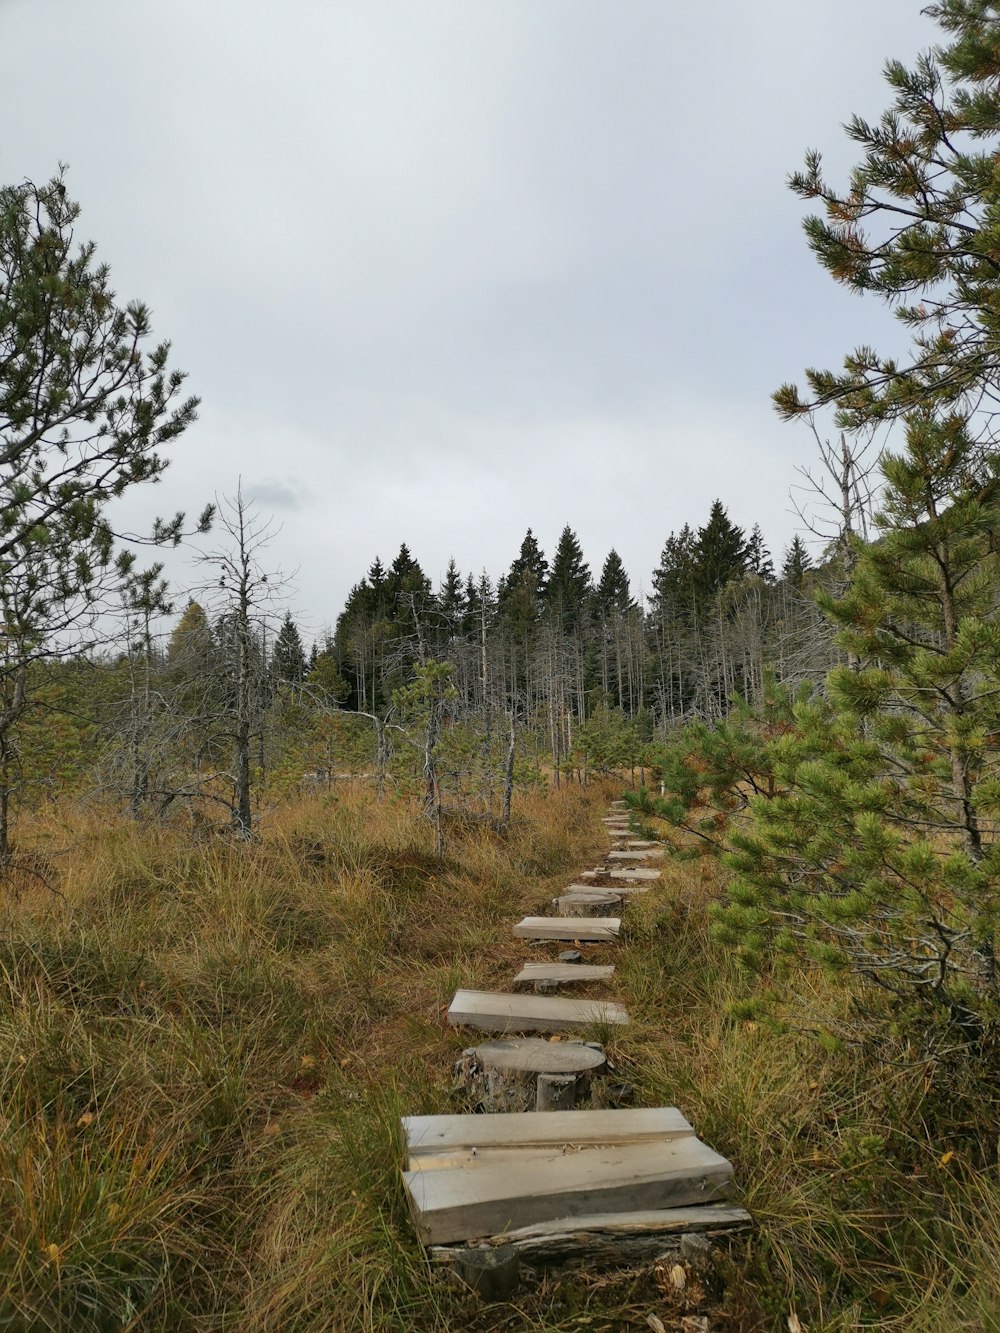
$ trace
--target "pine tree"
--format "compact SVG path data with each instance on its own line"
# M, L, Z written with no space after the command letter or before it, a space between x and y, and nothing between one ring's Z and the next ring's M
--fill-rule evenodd
M789 419L830 403L837 408L836 425L853 432L905 416L917 409L973 412L995 385L1000 322L996 297L1000 283L1000 175L996 170L997 141L1000 136L1000 11L985 0L941 0L925 9L950 39L920 57L912 70L893 59L884 67L894 104L873 124L853 115L845 128L864 153L840 191L823 176L819 152L808 153L804 169L791 177L791 189L810 204L819 203L825 216L809 216L803 224L810 247L835 281L860 294L875 293L891 305L912 339L909 355L884 357L865 345L844 358L843 371L806 370L807 394L787 383L773 396L780 413ZM988 447L992 437L993 411L984 409L968 427Z
M151 344L150 312L138 301L120 304L111 288L108 267L95 263L95 245L74 238L80 208L67 194L62 172L41 188L29 182L0 188L0 623L3 627L0 661L0 864L9 862L9 825L16 799L17 727L31 705L32 664L64 653L81 631L98 629L97 608L127 570L127 553L116 558L116 535L108 507L139 484L157 481L169 462L162 452L196 420L197 399L180 399L185 374L170 366L170 343ZM153 526L154 543L179 541L184 515ZM206 509L199 525L204 531L212 512Z
M775 768L786 794L771 802L755 803L753 828L735 838L731 862L739 877L723 926L752 958L772 944L802 949L835 968L850 968L885 992L887 1014L865 1034L880 1042L902 1032L920 1058L931 1059L961 1044L982 1054L1000 1037L996 936L1000 912L1000 846L992 837L1000 811L996 750L1000 727L1000 624L997 619L1000 534L1000 453L985 457L961 418L917 413L908 418L906 450L884 459L885 490L877 540L867 547L855 538L856 564L844 594L820 593L819 605L839 628L839 644L853 663L835 668L828 677L826 697L797 707L795 725L776 743Z
M306 658L300 634L289 610L285 616L275 641L270 664L271 672L277 681L295 685L300 684L305 677L307 668Z

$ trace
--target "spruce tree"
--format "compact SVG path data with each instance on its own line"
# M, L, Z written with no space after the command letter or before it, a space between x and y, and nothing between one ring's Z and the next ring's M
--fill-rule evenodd
M696 561L696 536L690 525L685 524L678 534L672 533L665 542L659 563L652 576L651 610L654 617L667 618L683 617L690 613L693 604Z
M385 579L386 591L394 607L398 609L400 599L406 596L431 596L431 583L416 560L412 556L406 543L402 543Z
M531 638L541 612L548 573L548 564L530 527L498 593L499 605L504 623L515 639L526 644Z
M694 544L693 558L694 562L693 581L696 594L703 600L710 598L722 590L728 582L743 575L747 570L749 547L745 532L731 521L720 500L713 502L707 523L699 529Z
M795 534L784 554L782 566L782 576L792 587L799 588L803 585L805 574L812 568L812 561L807 549L799 536Z
M590 571L575 533L567 525L562 532L554 554L545 593L545 601L547 608L564 630L571 632L578 629L583 623L592 586Z
M746 572L769 582L774 581L774 566L771 554L765 543L760 526L755 523L747 543L746 552Z
M462 578L453 556L449 561L440 588L438 598L439 607L449 624L457 625L464 609L465 598Z
M606 616L615 610L624 613L634 606L630 591L630 582L619 555L613 548L605 559L596 593L596 599L600 612Z
M168 644L167 657L169 671L178 678L192 680L206 677L214 671L216 666L215 651L216 647L208 617L204 609L197 601L190 598L173 631Z
M518 555L512 563L506 579L507 585L522 583L524 574L530 574L536 593L540 596L544 591L548 575L548 563L530 527L522 543Z
M289 610L285 616L275 641L270 664L272 674L278 682L296 685L301 683L305 677L307 668L306 656L299 631Z

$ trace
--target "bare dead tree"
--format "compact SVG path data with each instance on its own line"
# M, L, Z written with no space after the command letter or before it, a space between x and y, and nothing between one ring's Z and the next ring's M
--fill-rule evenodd
M242 840L252 837L251 745L263 722L267 672L259 636L268 619L274 617L277 596L288 584L281 571L265 571L260 559L277 534L270 519L263 520L239 487L235 497L224 497L219 505L219 522L225 543L199 556L200 563L214 570L212 582L204 587L220 611L220 621L229 638L226 653L230 692L225 710L232 757L231 797L224 801L230 810L234 830Z

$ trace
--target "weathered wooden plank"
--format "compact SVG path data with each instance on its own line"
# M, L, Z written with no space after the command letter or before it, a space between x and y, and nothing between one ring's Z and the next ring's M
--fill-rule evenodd
M525 1263L541 1266L571 1259L585 1259L589 1266L602 1263L623 1264L655 1258L672 1244L676 1246L681 1235L691 1233L716 1236L747 1229L753 1225L751 1215L741 1208L706 1205L555 1220L517 1229L485 1241L489 1253L494 1246L511 1246ZM467 1246L432 1246L429 1252L433 1262L452 1265L469 1250Z
M610 878L617 880L654 881L661 878L661 871L653 868L636 866L625 869L613 869L608 872Z
M613 883L608 885L609 889L626 900L633 895L649 892L652 887L651 883L630 883L616 878ZM571 892L577 888L586 887L577 885L568 887L567 892ZM611 872L605 870L601 873L606 876Z
M613 1147L595 1147L574 1152L557 1149L532 1151L521 1168L505 1158L472 1171L464 1165L434 1170L406 1171L403 1176L418 1233L425 1244L466 1240L556 1219L598 1213L629 1212L711 1202L724 1197L731 1178L730 1163L692 1136L679 1139Z
M524 965L521 971L514 979L513 984L525 984L550 981L560 983L581 983L591 981L608 979L614 972L614 965L603 965L576 963L529 962Z
M491 1115L437 1115L404 1117L402 1121L408 1153L413 1159L422 1155L437 1157L446 1152L476 1149L481 1154L495 1148L539 1148L571 1145L575 1148L598 1145L631 1144L686 1137L694 1134L692 1126L675 1106L614 1110L585 1110L568 1112L495 1114Z
M608 859L617 862L640 863L648 860L662 858L664 854L662 849L652 849L648 850L614 850L608 853Z
M624 1024L628 1022L627 1011L617 1002L600 999L578 999L517 993L498 993L468 990L458 990L448 1009L447 1020L450 1025L474 1027L482 1030L506 1032L537 1031L556 1032L583 1028L598 1023Z
M628 839L626 843L626 850L642 850L657 849L664 850L662 843L651 840Z
M513 927L513 933L519 938L549 940L613 941L618 938L621 922L619 917L596 918L542 917L526 917Z

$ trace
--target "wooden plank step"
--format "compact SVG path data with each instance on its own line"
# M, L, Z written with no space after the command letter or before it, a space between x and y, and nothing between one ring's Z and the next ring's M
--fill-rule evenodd
M631 850L643 850L656 849L665 850L663 844L657 841L649 840L628 839L626 843L626 849Z
M610 978L615 970L613 965L603 965L576 963L529 962L524 965L521 971L514 979L513 984L532 984L540 982L565 983L579 983Z
M586 1259L591 1267L597 1264L627 1265L657 1258L680 1234L692 1232L708 1235L720 1235L752 1227L752 1216L744 1209L719 1205L705 1205L640 1212L600 1214L568 1219L562 1218L509 1231L488 1240L489 1245L513 1246L522 1262L542 1266L570 1259ZM469 1250L464 1246L431 1246L430 1257L436 1263L455 1264Z
M620 799L611 802L609 807L611 810L622 809L628 809L625 801Z
M516 937L539 940L615 941L619 934L621 922L619 917L595 918L571 917L526 917L512 928Z
M448 1011L448 1023L454 1026L474 1027L482 1030L507 1032L536 1031L556 1032L583 1028L598 1023L624 1024L628 1022L627 1010L615 1001L529 995L522 993L498 993L468 990L459 990L454 996Z
M664 853L662 849L656 850L614 850L608 853L608 860L618 862L639 863L653 859L661 859Z
M465 1164L402 1173L418 1234L426 1245L490 1236L552 1220L607 1213L640 1211L709 1203L724 1197L731 1180L731 1164L693 1136L636 1144L597 1146L566 1153L563 1145L530 1151L520 1167L504 1154L502 1160L488 1161L472 1172Z
M661 871L656 869L638 866L630 867L626 869L613 869L608 872L611 879L626 881L631 880L652 882L661 878Z
M468 1151L474 1148L481 1154L495 1148L579 1147L611 1144L630 1144L692 1136L695 1130L675 1106L610 1110L583 1110L497 1114L410 1116L402 1120L411 1169L417 1169L414 1163L420 1156L437 1157L446 1151Z
M626 899L634 894L648 892L652 886L647 884L631 884L616 882L608 887L609 891ZM585 888L593 891L594 885L582 885L576 884L568 886L566 892L571 893ZM609 872L601 872L606 874Z

